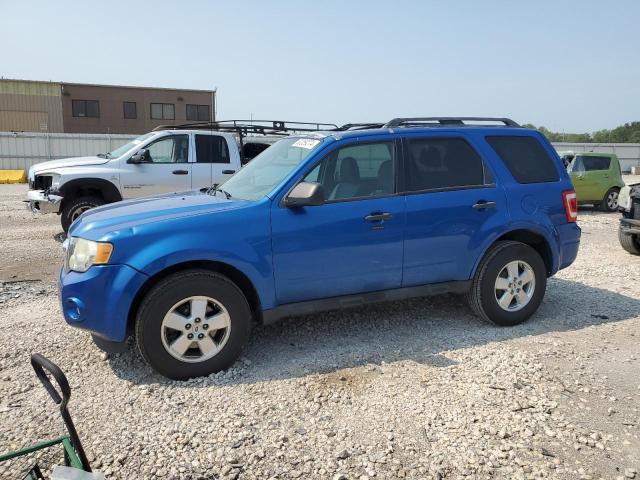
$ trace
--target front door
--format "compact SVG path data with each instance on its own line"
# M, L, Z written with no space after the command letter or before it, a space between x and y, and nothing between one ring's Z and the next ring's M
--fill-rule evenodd
M191 165L189 161L189 134L175 134L161 137L143 147L148 150L147 162L136 164L124 163L121 175L121 183L124 198L132 198L159 194L164 193L191 190Z
M508 214L504 193L496 187L493 176L473 147L462 137L441 137L435 135L408 136L405 140L405 179L407 227L405 231L403 287L452 281L467 280L491 227L507 220Z
M390 140L376 143L352 143L335 149L327 155L305 176L304 180L318 182L324 186L326 201L324 205L301 208L285 208L275 201L272 208L272 245L277 301L281 304L396 288L401 286L404 218L404 198L395 194L395 179L397 168L396 144Z

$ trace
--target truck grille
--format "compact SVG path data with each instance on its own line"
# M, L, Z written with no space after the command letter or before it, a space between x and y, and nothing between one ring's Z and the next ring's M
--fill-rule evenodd
M45 190L50 188L52 184L52 177L50 176L35 176L35 178L31 187L32 188L38 190Z

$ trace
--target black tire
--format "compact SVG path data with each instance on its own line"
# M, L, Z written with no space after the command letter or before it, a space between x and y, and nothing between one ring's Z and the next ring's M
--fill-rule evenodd
M624 250L634 255L640 255L640 239L638 235L626 233L621 229L619 229L618 232L619 241Z
M64 231L66 233L73 222L82 212L88 209L97 207L106 204L105 200L100 197L94 196L82 196L64 202L61 214L61 224Z
M206 270L188 270L173 274L160 282L149 291L142 302L136 316L135 333L137 345L144 359L154 370L171 379L179 380L208 375L227 368L236 361L249 337L252 317L248 302L241 290L225 276ZM229 314L230 324L228 335L220 351L211 358L195 362L182 361L172 355L165 347L163 340L166 330L161 326L165 315L181 301L195 296L202 296L211 298L222 304ZM192 326L190 332L195 332Z
M600 209L605 212L616 212L618 209L618 205L617 196L615 203L611 206L608 201L609 196L613 193L619 194L620 189L616 187L611 187L606 193L600 205Z
M474 276L470 290L466 295L472 310L480 317L501 326L514 326L527 320L538 308L545 294L547 276L545 263L537 251L524 243L512 241L498 241L486 253L480 263ZM516 311L507 311L500 306L496 297L495 285L499 274L508 263L513 261L526 262L531 268L534 274L535 284L531 297L524 307Z

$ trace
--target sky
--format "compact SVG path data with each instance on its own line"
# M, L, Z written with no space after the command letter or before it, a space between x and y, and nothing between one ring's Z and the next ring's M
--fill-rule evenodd
M217 119L248 118L339 123L384 121L400 116L508 116L519 122L541 125L558 132L589 132L640 119L640 1L545 0L531 1L494 0L340 1L119 1L36 1L0 0L0 75L4 78L218 90Z

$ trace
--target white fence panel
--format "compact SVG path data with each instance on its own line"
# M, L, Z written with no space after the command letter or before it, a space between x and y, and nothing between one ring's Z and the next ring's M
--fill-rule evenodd
M34 164L50 160L71 157L88 156L108 152L128 142L137 136L134 135L87 134L29 133L0 132L0 169L27 169Z

